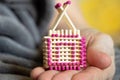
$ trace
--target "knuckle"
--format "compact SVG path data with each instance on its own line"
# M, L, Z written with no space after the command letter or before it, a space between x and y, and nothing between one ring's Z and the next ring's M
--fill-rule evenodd
M108 34L102 33L101 33L97 36L108 41L113 43L112 37Z
M111 50L115 49L112 47L114 47L114 43L111 36L107 34L103 33L99 33L98 35L97 33L96 40L100 41L98 42L101 43L102 46L105 47L106 51L108 48L108 51ZM111 52L113 52L112 50ZM106 46L103 46L104 45Z
M112 41L112 37L109 35L104 33L104 37L105 37L110 40Z

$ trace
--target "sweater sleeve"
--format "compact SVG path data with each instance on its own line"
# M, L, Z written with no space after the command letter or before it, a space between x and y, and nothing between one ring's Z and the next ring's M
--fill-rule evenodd
M41 44L42 37L47 33L49 24L53 14L53 0L12 0L0 0L0 80L31 80L29 76L32 69L38 66L42 66L42 51L38 49L43 45L39 45Z

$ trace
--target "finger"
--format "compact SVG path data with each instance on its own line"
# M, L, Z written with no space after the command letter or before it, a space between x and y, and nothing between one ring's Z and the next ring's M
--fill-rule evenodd
M31 71L31 77L33 80L37 80L40 74L44 72L44 69L40 67L38 67L34 69Z
M77 73L78 73L78 71L72 70L67 70L69 71L65 71L57 74L51 79L54 80L71 80L72 76Z
M93 49L90 49L89 47L89 51L87 55L87 59L89 64L96 67L103 69L107 68L111 63L111 61L110 57L106 54L102 52L97 51Z
M38 79L39 80L52 80L53 76L55 76L58 72L59 74L59 71L51 70L47 71L46 71L41 74Z
M106 35L99 33L100 34L96 34L98 35L94 37L92 41L91 39L92 42L89 43L87 51L87 59L89 64L96 67L103 69L107 68L109 65L110 67L111 61L110 53L112 55L114 53L113 46L113 42L111 38L107 35Z
M80 72L73 76L71 80L106 80L104 76L103 71L98 68L94 67L88 67L87 69L81 72Z

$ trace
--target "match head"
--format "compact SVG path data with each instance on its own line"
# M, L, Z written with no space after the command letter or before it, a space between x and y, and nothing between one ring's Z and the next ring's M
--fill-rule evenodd
M61 3L57 3L55 6L56 9L60 8L62 5Z
M70 6L71 2L70 0L68 0L68 1L64 3L64 5L69 4Z

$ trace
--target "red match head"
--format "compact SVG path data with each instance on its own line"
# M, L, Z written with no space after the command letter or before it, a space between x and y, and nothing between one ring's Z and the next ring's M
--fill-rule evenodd
M71 2L70 0L68 0L68 1L64 3L64 5L69 4L70 6Z
M55 6L56 9L61 7L63 5L61 3L57 3Z

